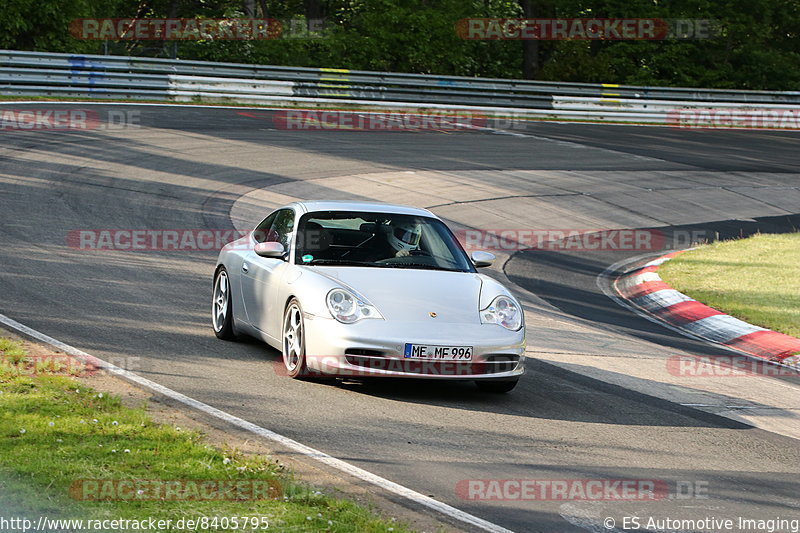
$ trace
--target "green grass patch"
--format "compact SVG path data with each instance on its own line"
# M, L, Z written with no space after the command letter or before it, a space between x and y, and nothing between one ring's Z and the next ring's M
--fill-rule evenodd
M235 527L230 518L236 516L242 525L247 517L266 518L272 531L297 531L366 532L409 531L404 525L380 518L377 514L347 499L334 498L300 482L275 461L266 456L247 456L233 449L217 449L207 444L199 433L153 422L144 408L134 409L123 406L119 398L89 388L69 375L70 368L35 367L42 361L31 361L18 343L0 337L0 504L12 493L18 512L88 520L119 519L196 519L202 517L228 517L227 528L221 519L216 527L183 527L181 531L239 531L260 529L256 527ZM184 487L198 486L186 481L243 482L240 486L280 486L278 497L261 499L143 499L132 496L131 492L117 491L115 496L128 496L121 501L86 501L85 496L102 497L102 492L87 490L80 480L149 481L182 480Z
M756 325L800 338L800 233L784 234L760 234L744 239L712 243L684 253L665 263L658 271L663 280L677 290L716 309Z

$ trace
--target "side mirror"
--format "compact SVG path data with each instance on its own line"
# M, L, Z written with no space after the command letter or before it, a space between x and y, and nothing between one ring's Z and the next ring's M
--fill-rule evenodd
M277 258L282 259L285 253L285 250L283 246L280 242L260 242L255 245L254 252L259 256L269 258Z
M491 266L496 259L495 255L491 253L483 251L474 251L471 255L471 259L475 266L478 268Z

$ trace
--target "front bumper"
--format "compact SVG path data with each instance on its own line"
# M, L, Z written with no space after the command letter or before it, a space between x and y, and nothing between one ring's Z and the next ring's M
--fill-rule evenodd
M308 314L304 316L307 367L320 374L342 377L406 377L444 379L493 380L516 379L524 373L525 332L523 327L520 331L509 331L495 324L463 324L404 322L398 323L375 319L362 320L354 324L343 324L333 319ZM445 361L430 359L411 359L403 356L405 343L440 345L473 346L473 356L471 361Z

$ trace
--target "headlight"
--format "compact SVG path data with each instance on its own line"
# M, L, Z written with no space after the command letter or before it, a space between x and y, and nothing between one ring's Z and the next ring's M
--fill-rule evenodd
M361 298L344 289L336 288L330 291L327 295L327 305L330 312L333 317L340 322L345 323L354 323L361 319L376 318L383 318L376 308Z
M481 322L485 324L497 324L509 330L516 331L522 327L522 314L521 310L515 301L511 298L507 296L502 295L495 298L488 307L480 311Z

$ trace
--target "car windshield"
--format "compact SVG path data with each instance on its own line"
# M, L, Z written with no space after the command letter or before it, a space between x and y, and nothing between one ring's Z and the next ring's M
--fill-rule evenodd
M310 213L303 216L300 222L296 242L296 263L306 265L333 266L356 266L380 268L403 268L468 272L475 272L474 267L461 246L448 228L440 220L429 217L384 213L328 211Z

